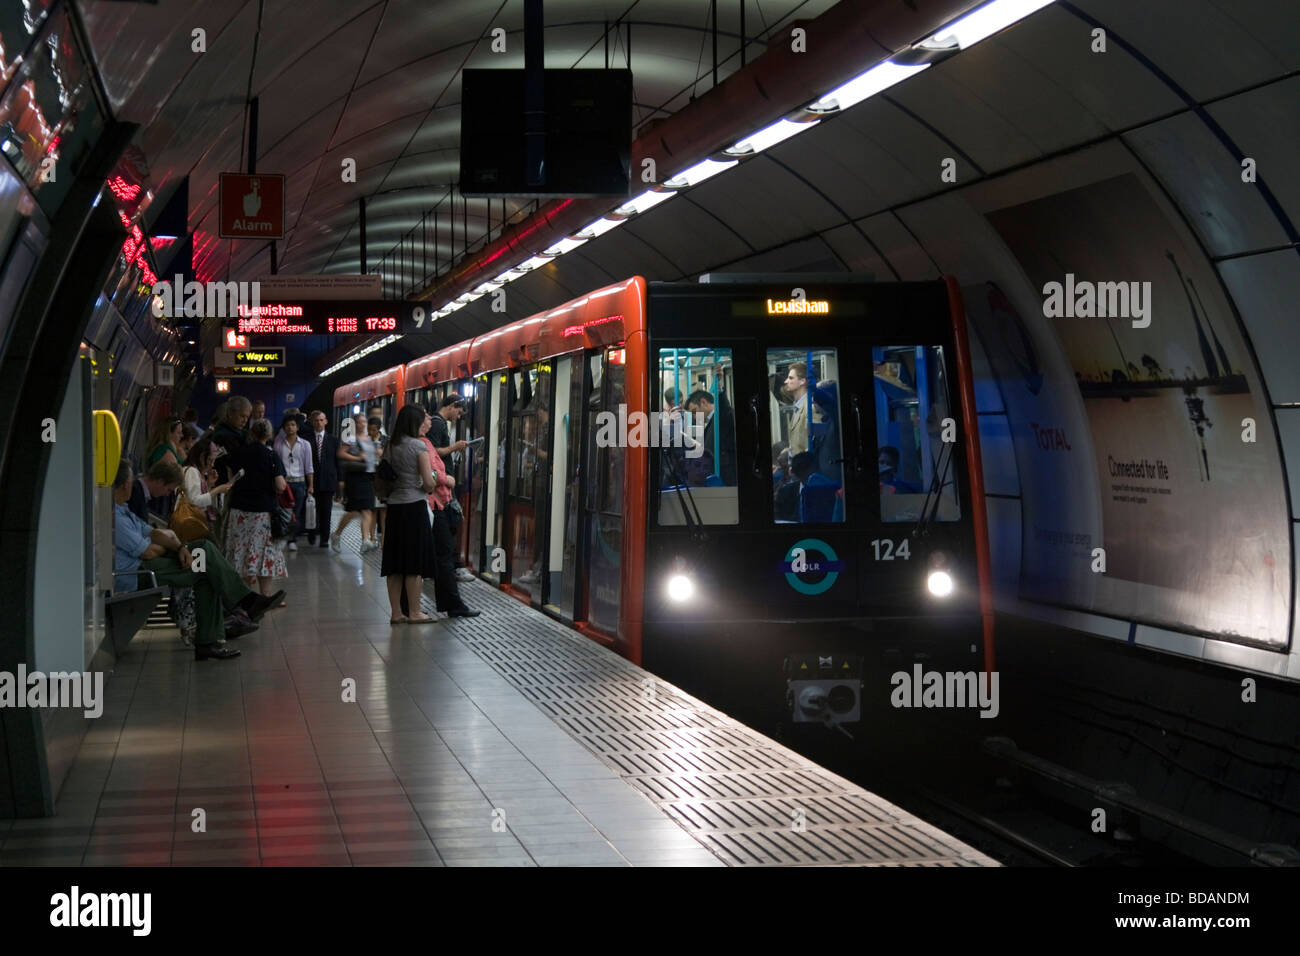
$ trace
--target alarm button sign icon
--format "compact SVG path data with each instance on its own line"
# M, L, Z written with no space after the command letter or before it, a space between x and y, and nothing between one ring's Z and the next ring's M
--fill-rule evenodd
M224 173L220 175L219 198L220 217L219 234L221 238L283 239L285 182L283 174L248 174Z
M258 179L252 179L250 187L251 191L243 197L243 209L246 217L256 217L263 203L259 194L260 182Z

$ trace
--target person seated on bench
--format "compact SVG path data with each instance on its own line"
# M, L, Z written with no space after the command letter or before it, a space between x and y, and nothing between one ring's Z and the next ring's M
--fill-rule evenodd
M193 555L170 530L152 528L129 510L128 503L131 495L133 472L130 462L122 459L113 485L114 513L115 571L149 570L154 572L159 584L181 587L194 586L198 617L195 650L195 660L227 659L239 656L240 652L223 642L224 608L242 611L250 620L225 633L226 637L238 637L257 629L255 622L283 597L283 593L263 597L250 590L216 547L204 547L204 571L192 570ZM134 590L136 585L129 576L123 576L121 590Z

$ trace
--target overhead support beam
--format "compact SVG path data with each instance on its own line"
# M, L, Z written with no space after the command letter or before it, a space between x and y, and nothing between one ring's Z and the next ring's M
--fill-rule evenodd
M742 69L746 64L746 6L747 0L740 0L739 35L740 33L740 62Z
M359 240L360 274L364 275L368 273L366 231L367 233L366 218L366 198L361 196L358 200L359 214Z
M525 0L525 104L525 181L529 186L544 187L546 183L545 157L546 153L546 128L543 17L542 0Z
M247 173L251 175L256 173L257 146L258 138L259 114L259 97L253 96L249 103L249 123L247 157Z
M718 84L718 0L711 0L710 6L711 12L712 54L712 87L716 88Z

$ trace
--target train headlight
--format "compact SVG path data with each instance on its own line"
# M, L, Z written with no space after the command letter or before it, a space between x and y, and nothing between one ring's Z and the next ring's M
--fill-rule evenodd
M694 583L688 574L680 572L675 572L668 577L667 588L668 596L673 600L680 603L689 600L693 595L695 591Z
M927 583L928 589L933 596L941 598L949 596L954 591L954 583L950 574L942 570L933 570L928 574Z

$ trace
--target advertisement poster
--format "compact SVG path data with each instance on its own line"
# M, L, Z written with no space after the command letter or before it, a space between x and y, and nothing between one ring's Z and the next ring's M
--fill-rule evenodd
M1286 647L1291 581L1289 523L1278 446L1258 372L1212 269L1197 249L1184 243L1136 175L1126 174L986 214L1041 295L1043 320L1051 324L1072 369L1090 435L1075 437L1063 431L1036 435L1050 447L1073 451L1080 437L1089 440L1099 508L1100 538L1089 543L1104 550L1105 571L1075 565L1056 578L1063 583L1059 593L1023 587L1024 594L1077 607L1080 590L1063 582L1090 574L1093 585L1088 610L1269 647Z

